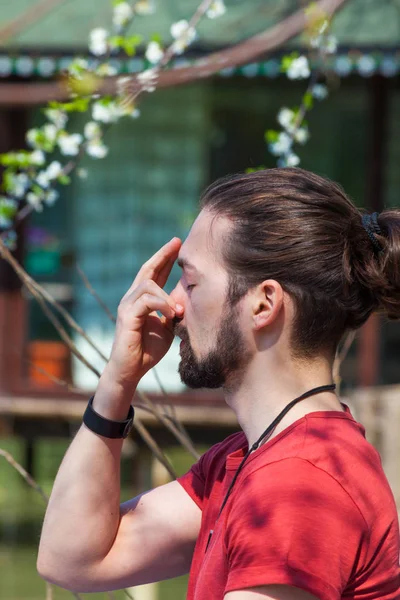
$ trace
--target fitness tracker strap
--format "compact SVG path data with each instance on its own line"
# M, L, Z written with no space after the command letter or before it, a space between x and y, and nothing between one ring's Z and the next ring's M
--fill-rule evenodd
M134 410L132 406L129 407L128 417L127 420L121 421L115 421L104 418L94 410L92 405L94 396L91 396L83 417L83 423L92 431L104 437L116 439L119 438L126 438L129 434L132 428L133 424Z

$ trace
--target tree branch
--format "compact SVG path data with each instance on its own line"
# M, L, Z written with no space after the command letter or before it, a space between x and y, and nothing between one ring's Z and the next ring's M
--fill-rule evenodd
M307 16L302 8L276 25L230 48L218 52L212 53L205 57L197 60L190 66L183 68L174 68L158 73L157 87L163 88L181 85L212 76L225 68L238 66L252 62L260 57L271 53L294 37L302 32L307 22ZM29 96L26 92L28 84L0 84L1 93L0 104L27 105L42 104L50 100L64 101L69 97L68 90L62 82L54 82L39 84L29 84ZM347 0L321 0L316 3L316 7L328 15L332 15L340 9ZM118 77L111 77L104 80L99 93L104 94L116 94ZM137 76L132 76L132 86L136 88L136 83Z

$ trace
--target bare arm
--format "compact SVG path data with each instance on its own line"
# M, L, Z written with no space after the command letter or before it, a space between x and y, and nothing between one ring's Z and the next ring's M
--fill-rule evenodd
M65 456L57 475L44 521L38 556L38 571L46 579L73 591L104 591L180 575L188 571L200 525L201 511L176 481L142 495L120 506L120 463L122 440L105 438L97 435L82 425ZM106 418L120 421L126 418L130 402L137 384L143 374L158 362L169 348L173 338L169 320L184 311L162 290L179 250L180 242L175 239L165 246L144 265L119 306L115 338L110 360L101 378L93 403L94 410ZM163 314L163 318L157 317L157 310Z

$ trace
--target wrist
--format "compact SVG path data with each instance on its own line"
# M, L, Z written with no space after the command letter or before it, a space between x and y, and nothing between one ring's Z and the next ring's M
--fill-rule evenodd
M93 407L97 413L107 419L116 420L125 420L136 389L137 383L121 384L113 374L111 369L107 366L100 378L98 386L93 399Z

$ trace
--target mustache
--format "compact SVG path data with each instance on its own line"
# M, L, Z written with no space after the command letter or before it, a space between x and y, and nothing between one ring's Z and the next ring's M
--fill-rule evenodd
M175 317L174 317L172 321L172 330L174 335L179 337L184 341L189 341L189 338L187 330L181 323L182 319Z

